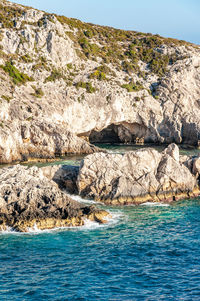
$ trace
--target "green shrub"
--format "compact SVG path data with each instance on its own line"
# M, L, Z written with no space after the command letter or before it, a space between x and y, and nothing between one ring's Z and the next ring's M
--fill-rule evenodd
M120 87L124 88L129 92L136 92L141 90L144 89L143 85L141 83L137 82L135 83L124 84Z
M109 75L116 76L115 72L112 71L109 67L104 64L100 66L94 69L96 70L94 72L90 74L89 78L91 79L95 79L93 78L100 80L107 80L109 79L105 76L108 74Z
M134 97L135 101L138 101L136 102L140 101L140 97L135 97L135 99Z
M3 28L14 28L16 24L15 20L21 16L24 11L24 10L18 7L10 6L8 6L0 4L0 23L1 23Z
M9 103L12 98L13 97L5 96L7 95L2 95L1 98L5 100Z
M29 77L28 75L21 72L15 67L13 62L9 61L3 66L2 64L0 67L6 72L7 72L12 79L13 83L18 85L23 84L24 84L28 81L33 81L33 78Z
M33 96L37 97L38 98L42 98L44 95L44 93L42 89L40 88L35 87L37 86L32 86L33 90L34 88L34 93L30 94Z
M86 89L87 93L94 93L96 90L92 85L90 82L83 82L81 81L75 84L75 85L77 89L82 88Z
M94 34L93 33L91 30L86 30L85 32L84 30L84 35L88 38L92 38Z
M96 44L92 43L94 44L89 43L89 42L86 37L81 37L78 41L78 42L82 49L85 55L88 57L91 55L97 55L100 51L100 49Z
M72 63L68 63L70 64L67 64L67 68L70 69L74 68L73 67Z
M89 43L87 39L88 38L82 37L84 38L80 38L78 42L79 42L80 46L84 49L88 49L89 47Z
M106 75L106 74L98 70L95 70L94 72L90 74L89 78L91 79L106 80L107 80Z
M47 64L47 61L45 57L41 56L38 61L32 68L33 72L34 71L42 69L46 69L44 70L50 71L50 69Z
M33 60L30 56L31 55L27 54L22 56L21 55L21 60L26 63L30 63L34 61Z
M50 81L56 82L54 81L61 79L65 79L65 78L60 70L58 70L54 69L54 71L53 69L50 76L49 76L45 79L45 83L49 82Z
M145 74L141 72L138 63L140 60L147 64L151 72L155 73L159 76L163 76L167 71L168 64L172 64L178 59L179 55L171 56L167 57L158 51L158 48L165 44L176 45L190 45L190 43L173 39L169 39L163 38L158 35L153 35L149 33L146 34L139 32L120 30L109 27L96 25L85 23L75 19L71 19L61 16L57 16L57 18L60 22L68 25L72 31L66 33L73 41L76 48L77 55L82 59L90 58L96 61L99 56L106 64L111 63L118 71L122 70L131 75L133 73L139 73L141 77L145 78ZM105 79L105 77L108 73L101 70L96 73L96 69L91 76L91 78ZM90 42L93 36L98 43L96 44ZM101 74L102 71L105 74Z
M130 75L133 73L137 72L139 69L138 65L136 64L129 63L128 61L123 61L122 64L122 70L124 71Z
M45 14L42 18L38 20L37 25L40 27L42 27L46 25L47 21L48 20L54 23L52 16L53 15L47 14Z
M162 77L166 72L167 71L167 67L169 64L169 57L165 55L161 55L163 56L158 56L153 59L152 60L149 65L150 70L156 74Z

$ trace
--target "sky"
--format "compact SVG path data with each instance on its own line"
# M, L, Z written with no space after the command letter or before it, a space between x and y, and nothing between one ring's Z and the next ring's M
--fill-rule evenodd
M157 34L166 37L170 37L185 40L193 43L200 44L200 0L14 0L14 2L43 10L48 12L75 18L83 21L101 25L105 25L128 30L134 30L142 32Z

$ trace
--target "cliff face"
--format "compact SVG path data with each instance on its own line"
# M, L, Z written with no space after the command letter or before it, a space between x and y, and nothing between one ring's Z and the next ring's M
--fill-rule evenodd
M132 142L139 141L159 143L183 143L198 144L200 132L200 47L186 42L135 32L126 31L84 23L76 20L50 14L9 2L3 1L0 5L0 107L0 152L1 162L8 162L14 160L21 160L30 156L47 157L76 151L76 144L79 152L84 152L88 153L93 151L88 143L77 136L89 138L90 142Z

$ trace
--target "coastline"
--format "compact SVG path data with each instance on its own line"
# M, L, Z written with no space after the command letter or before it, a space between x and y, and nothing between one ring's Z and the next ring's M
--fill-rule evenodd
M178 146L174 144L170 144L164 151L159 152L151 148L139 148L138 150L127 152L123 154L106 152L98 152L87 156L81 161L79 166L63 165L58 164L41 167L31 167L19 165L14 165L7 168L0 169L1 187L0 215L1 229L5 230L7 226L19 231L25 232L35 227L41 230L63 227L72 227L83 226L86 220L94 221L100 224L106 223L108 218L112 218L106 210L96 208L96 203L117 207L135 205L141 205L147 203L170 204L180 200L193 199L200 195L200 189L198 184L199 166L199 156L180 156ZM94 204L89 206L76 202L71 199L70 194L93 200ZM139 178L140 184L134 181L134 177ZM134 163L137 157L137 165ZM90 167L92 172L90 175ZM112 195L111 199L108 195Z

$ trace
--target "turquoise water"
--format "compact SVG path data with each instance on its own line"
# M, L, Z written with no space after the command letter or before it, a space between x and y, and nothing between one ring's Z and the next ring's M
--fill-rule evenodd
M48 232L35 232L27 234L5 233L0 235L0 300L189 300L200 300L200 262L199 258L200 242L200 200L179 202L169 206L157 206L150 204L144 206L120 208L109 208L113 214L113 218L108 225L100 226L90 222L84 228L59 230Z
M151 204L141 206L123 207L118 208L104 207L112 213L113 217L107 225L100 226L88 221L84 227L73 229L59 229L52 231L38 231L34 229L29 234L19 234L8 231L0 234L0 300L96 300L131 300L154 301L161 300L200 300L200 260L199 256L200 246L200 199L195 200L179 202L169 206L165 205L160 206ZM79 165L81 159L85 156L69 156L58 161L45 164L37 163L38 166L57 164L66 164ZM112 152L125 152L139 148L134 146L120 146L102 145ZM198 149L182 149L180 154L200 154ZM156 147L160 152L164 148ZM79 198L74 198L83 201Z
M105 149L109 152L114 153L125 153L129 151L134 151L138 149L144 148L148 148L152 147L158 151L161 152L166 148L166 145L164 145L158 146L149 144L145 145L136 145L110 144L96 144L99 148ZM85 156L86 155L68 155L68 156L60 158L54 161L45 163L35 163L37 162L30 163L30 162L23 165L33 166L37 165L36 166L40 167L44 166L61 164L70 165L74 165L79 166L81 161ZM200 149L192 147L181 145L180 147L179 145L181 155L189 155L196 156L200 155Z
M114 153L125 153L129 151L134 151L138 149L144 148L148 148L152 147L160 152L164 150L166 147L166 145L153 145L149 144L143 145L134 145L114 144L96 144L96 146L101 147L99 148L105 149L109 152ZM23 165L43 167L43 166L56 165L62 164L69 165L79 166L81 161L87 155L69 155L64 157L58 158L57 157L55 161L47 162L36 162L20 163ZM190 147L186 145L180 145L179 147L181 156L182 155L196 155L196 156L200 155L200 149L194 147ZM0 168L7 167L12 165L14 164L2 164L4 165L0 165Z

